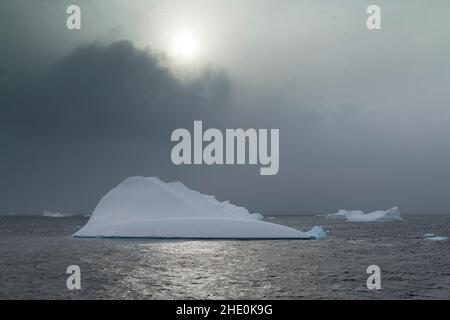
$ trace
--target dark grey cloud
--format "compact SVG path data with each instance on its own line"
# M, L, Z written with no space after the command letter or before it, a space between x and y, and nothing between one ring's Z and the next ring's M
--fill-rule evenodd
M44 209L74 211L89 211L102 194L125 177L134 174L151 174L164 177L170 169L170 132L179 127L190 127L195 119L210 119L209 124L216 125L223 119L229 102L231 84L225 72L206 69L198 78L188 81L179 81L165 65L164 58L145 50L136 49L129 41L120 41L107 46L96 43L81 46L48 68L36 74L26 76L0 87L0 95L2 136L0 140L0 146L4 155L0 161L2 169L1 211L31 212ZM158 173L157 167L165 169Z
M29 132L47 139L64 138L98 137L102 136L112 138L133 134L140 135L145 132L161 133L167 124L177 125L199 117L206 108L213 108L216 113L222 112L229 96L230 84L225 73L206 70L200 78L188 83L176 79L157 57L145 50L137 50L129 41L122 41L105 46L94 44L80 46L48 70L29 79L14 83L2 93L3 121L12 124L21 132Z

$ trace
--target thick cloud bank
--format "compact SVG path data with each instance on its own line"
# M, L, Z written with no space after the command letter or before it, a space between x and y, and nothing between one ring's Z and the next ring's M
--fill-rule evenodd
M13 211L19 214L38 214L44 209L78 214L92 210L104 191L131 175L152 175L158 172L166 178L174 170L170 160L170 134L175 128L192 126L194 120L202 119L212 126L217 124L223 118L228 105L230 84L226 73L208 68L188 80L178 79L167 66L164 58L151 51L137 48L130 41L120 41L107 45L96 43L84 44L52 64L34 73L28 72L15 79L0 84L0 162L1 172L0 213Z
M166 183L156 178L133 177L126 180L103 197L88 222L81 230L74 234L75 237L136 237L159 238L216 238L223 239L227 238L240 239L315 239L324 237L325 233L321 227L314 227L310 232L302 232L292 228L262 221L262 216L258 214L250 214L245 208L236 206L227 201L219 202L212 196L202 194L188 188L180 182Z

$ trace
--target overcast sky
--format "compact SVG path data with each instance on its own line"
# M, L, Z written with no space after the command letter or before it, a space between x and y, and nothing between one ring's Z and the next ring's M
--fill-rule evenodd
M450 213L450 41L450 3L446 0L424 1L282 1L118 1L1 0L0 10L0 213L40 213L45 210L79 213L90 213L101 197L127 177L135 175L156 176L167 181L180 180L190 187L266 215L328 213L341 208L375 210L398 206L405 213ZM273 176L259 176L259 166L174 166L170 158L170 133L177 128L192 128L193 120L203 120L205 127L232 128L280 128L280 172ZM189 61L170 56L177 35L187 32L196 39L197 55ZM382 30L370 31L366 28L366 6L377 3L382 8ZM82 8L82 30L66 30L66 7L76 3Z

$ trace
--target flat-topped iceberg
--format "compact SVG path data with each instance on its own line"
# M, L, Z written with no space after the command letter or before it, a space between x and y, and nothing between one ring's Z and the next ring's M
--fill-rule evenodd
M42 216L44 217L55 218L59 218L70 217L73 215L71 214L58 212L44 211Z
M446 236L438 236L432 233L428 233L424 235L424 239L430 241L447 241L448 239L448 237Z
M316 226L308 232L303 232L289 227L262 221L262 214L250 214L248 210L234 205L228 201L220 202L214 196L206 195L188 188L180 182L166 183L154 177L130 177L108 193L102 198L92 214L87 224L73 236L77 237L133 237L156 238L217 239L316 239L325 237L325 233L322 227Z
M360 222L381 221L385 221L402 220L400 212L397 207L393 207L393 208L383 211L382 210L369 213L365 213L359 210L340 210L336 213L328 214L324 216L328 217L342 217L346 218L350 222Z

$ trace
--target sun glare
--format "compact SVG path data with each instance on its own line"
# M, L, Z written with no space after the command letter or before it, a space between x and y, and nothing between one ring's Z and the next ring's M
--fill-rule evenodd
M173 58L185 61L191 61L195 59L198 55L199 49L199 44L198 40L196 36L190 32L181 32L177 34L174 38L170 52L170 54Z

